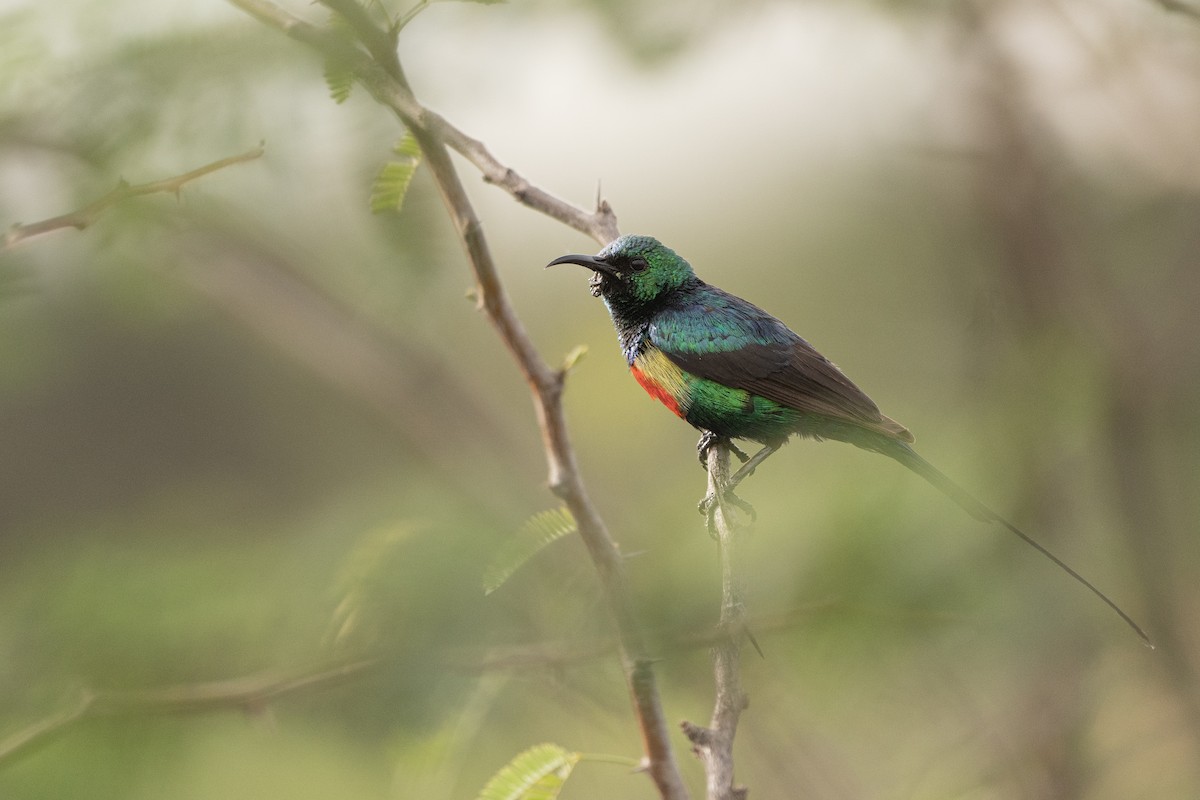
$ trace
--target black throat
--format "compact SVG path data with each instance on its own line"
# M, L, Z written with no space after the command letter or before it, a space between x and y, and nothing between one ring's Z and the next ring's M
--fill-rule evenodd
M605 275L596 287L610 313L619 342L628 364L632 365L637 357L645 348L650 326L661 310L686 302L688 293L704 283L698 279L692 278L678 288L668 291L649 301L642 301L630 295L623 285Z

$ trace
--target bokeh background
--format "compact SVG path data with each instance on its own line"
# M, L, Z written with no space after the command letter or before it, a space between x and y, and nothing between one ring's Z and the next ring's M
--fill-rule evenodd
M750 542L750 602L764 656L747 653L738 775L757 798L1200 798L1200 541L1200 18L1151 0L1002 0L998 2L513 2L505 4L434 3L403 31L400 55L418 95L536 184L587 207L601 185L625 232L653 233L689 258L703 277L783 317L917 435L921 452L1093 579L1145 625L1160 647L1150 652L1106 608L1014 538L976 522L897 464L839 444L793 443L742 488L760 514ZM312 53L222 2L10 1L0 3L0 225L41 220L86 205L119 181L154 181L266 142L266 155L165 194L125 201L84 231L64 230L0 251L0 740L76 707L85 692L137 691L254 676L297 675L368 656L381 659L375 670L245 710L107 715L82 722L0 764L0 798L472 798L495 769L535 742L636 758L640 749L597 583L580 542L563 539L486 598L480 577L499 548L533 513L553 507L527 388L469 295L470 275L428 175L419 171L400 216L369 214L370 185L401 131L361 90L335 105ZM586 480L629 561L638 603L657 642L668 718L706 721L713 691L703 636L716 617L715 552L694 508L705 487L690 430L647 399L627 376L602 306L587 293L583 270L542 271L548 259L596 245L515 203L461 164L516 308L549 361L586 344L564 401ZM653 797L651 782L616 765L581 764L563 798ZM677 754L698 797L703 777L680 735ZM293 12L323 23L320 6L289 1Z

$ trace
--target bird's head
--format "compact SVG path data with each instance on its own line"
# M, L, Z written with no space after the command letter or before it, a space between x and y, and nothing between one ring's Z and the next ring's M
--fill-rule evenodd
M576 264L593 270L594 274L590 282L592 293L610 303L629 304L648 304L661 296L682 286L694 277L693 269L687 261L653 237L636 235L626 235L614 240L595 256L573 254L554 259L547 267L562 264Z

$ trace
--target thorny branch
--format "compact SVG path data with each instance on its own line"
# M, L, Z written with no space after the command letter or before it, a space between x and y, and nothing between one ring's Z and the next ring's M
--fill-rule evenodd
M568 435L561 402L565 373L551 368L537 352L507 299L480 223L450 158L448 147L457 151L480 170L486 180L509 192L518 201L588 235L603 245L617 235L616 217L603 201L593 213L585 212L537 188L495 159L479 141L467 136L414 99L395 53L395 32L380 29L354 0L323 0L324 4L342 16L362 46L337 32L311 25L266 0L229 0L254 17L317 49L328 59L352 70L360 84L380 103L392 110L418 141L466 252L476 280L481 304L531 388L549 469L549 487L570 508L596 569L617 628L623 666L643 738L646 769L664 798L687 798L674 758L649 656L633 611L622 556L586 492Z
M118 203L133 197L158 193L178 194L187 183L230 166L257 159L263 155L266 146L261 144L247 152L218 160L177 176L142 184L132 185L122 180L112 190L86 206L71 212L33 223L13 225L0 242L0 252L28 239L55 231L70 228L82 230L91 225L103 213Z

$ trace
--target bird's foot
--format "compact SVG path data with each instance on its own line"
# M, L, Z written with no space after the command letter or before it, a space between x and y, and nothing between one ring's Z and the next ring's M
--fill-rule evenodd
M710 493L698 503L698 512L704 515L706 519L706 526L711 537L715 540L719 538L716 532L715 519L715 514L720 504L715 494ZM724 492L724 502L730 503L747 514L750 518L751 524L757 520L757 513L752 505L735 494L730 488Z
M699 460L703 468L707 469L707 454L712 447L719 444L723 445L744 464L749 460L749 456L729 439L721 437L710 431L705 431L698 442L697 449Z
M751 458L742 458L743 465L731 478L729 484L730 488L736 487L740 482L754 474L757 467L771 455L777 451L781 445L766 445Z
M700 464L707 471L707 456L709 449L721 441L720 437L710 431L704 431L697 444L697 452Z

